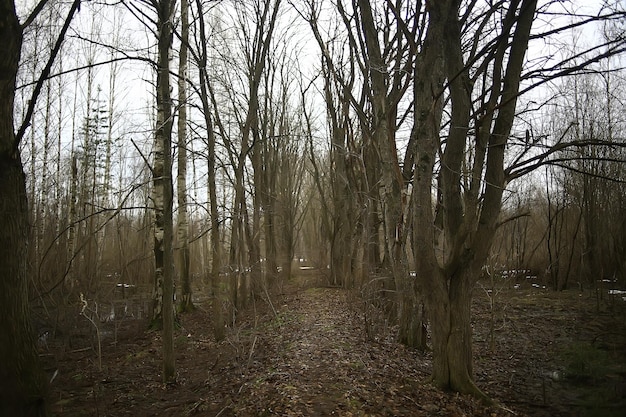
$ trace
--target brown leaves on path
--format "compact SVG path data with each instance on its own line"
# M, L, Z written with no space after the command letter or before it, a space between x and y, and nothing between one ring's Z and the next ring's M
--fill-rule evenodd
M502 410L486 410L472 399L437 391L427 384L429 360L395 342L390 337L375 341L366 340L364 326L359 314L349 304L346 291L334 288L310 288L288 297L263 336L267 341L266 350L270 355L253 362L249 371L256 377L245 383L238 401L234 402L233 411L235 415L277 415L300 416L334 415L353 416L435 416L507 415Z
M88 349L53 354L59 373L53 385L53 408L56 415L140 416L331 416L511 416L504 408L488 408L471 398L436 390L428 384L430 357L410 350L395 342L392 333L374 340L367 339L357 300L344 290L336 288L303 288L288 284L286 293L268 300L258 300L242 316L236 327L231 329L225 342L216 343L211 334L210 316L202 308L181 317L182 325L175 337L176 346L177 384L166 386L160 382L160 338L158 333L135 330L125 335L121 325L117 343L103 342L103 372L94 367L94 352Z

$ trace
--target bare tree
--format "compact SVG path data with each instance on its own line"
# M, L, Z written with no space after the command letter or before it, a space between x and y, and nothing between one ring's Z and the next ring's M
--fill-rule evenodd
M252 194L252 216L249 215L246 187L246 162L251 161L254 181L260 185L261 165L260 152L259 117L261 84L281 4L281 0L267 0L238 4L235 13L241 37L241 53L245 59L242 70L245 80L246 95L243 104L243 112L239 108L235 112L239 121L240 147L235 147L231 137L229 148L230 156L234 171L234 202L230 249L230 262L234 270L234 277L231 283L231 296L236 308L246 306L254 289L252 284L259 285L262 277L260 261L261 257L260 233L261 229L260 213L261 209L260 195Z
M189 227L187 205L187 128L187 90L189 27L189 5L188 0L181 0L181 41L179 53L178 103L178 159L177 186L178 208L178 246L181 289L180 311L188 311L193 309L191 279L189 267L190 262L189 258L190 254L188 232Z
M220 232L221 228L217 197L217 185L216 181L217 167L215 123L223 136L225 133L225 129L219 117L218 107L213 89L210 82L208 63L209 44L207 39L208 35L205 23L206 15L202 1L196 0L196 8L198 17L195 21L196 49L190 51L193 57L199 73L199 86L195 90L200 99L207 137L206 141L207 147L207 192L210 207L209 211L210 221L210 243L211 265L209 276L214 297L212 306L214 334L217 340L221 340L225 337L224 330L224 316L222 304L226 302L226 292L220 276L222 265L222 246ZM213 112L217 123L214 122Z
M24 23L19 22L13 1L3 0L0 4L0 34L5 44L0 50L0 94L2 101L0 108L0 200L2 204L2 214L0 218L0 236L3 243L0 249L0 271L3 277L0 284L0 324L5 335L0 343L0 354L4 360L0 372L0 414L7 415L36 416L47 415L46 381L39 363L28 307L28 280L29 273L27 260L29 232L28 208L25 177L20 155L20 143L30 122L35 105L45 79L48 75L71 21L79 6L79 0L72 3L62 28L33 92L30 103L21 126L15 132L14 115L14 102L17 74L20 58L24 28L33 22L46 4L41 1Z
M316 158L311 142L310 147L311 159L315 172L314 177L322 201L323 217L327 219L323 224L329 247L330 284L349 287L353 281L352 268L352 255L357 250L355 242L355 231L358 220L353 216L359 200L359 195L369 196L370 191L366 180L365 189L353 180L365 176L363 171L364 163L361 158L350 158L359 154L358 149L361 145L355 133L356 129L351 120L351 107L359 94L352 92L357 82L357 58L354 46L344 39L327 43L323 37L319 23L321 11L321 4L315 1L309 1L302 15L307 21L322 52L321 63L321 70L329 142L328 164L324 164L329 173L328 191L322 186L320 165L315 162ZM371 237L375 247L371 252L378 258L378 238ZM367 226L361 230L366 234L371 232ZM367 237L361 240L365 245L371 240ZM378 229L378 222L372 222L372 228ZM311 130L310 119L307 119L309 135ZM355 166L358 174L353 172ZM360 219L364 224L367 220Z
M425 299L431 325L433 352L433 381L437 386L486 398L473 383L470 313L472 289L487 258L497 223L505 180L503 163L506 142L513 124L522 68L536 5L534 0L526 0L510 5L499 24L501 33L489 50L494 52L478 58L470 54L469 59L484 59L492 68L492 82L483 89L485 96L483 114L476 125L476 141L472 145L475 153L467 190L462 192L462 169L471 121L472 91L476 82L470 76L469 67L463 54L462 37L463 22L474 10L468 9L462 16L459 1L442 1L428 8L428 27L414 74L414 129L409 146L414 147L415 164L412 195L413 225L413 254L416 265L416 282ZM436 175L435 166L440 149L439 138L442 118L444 83L447 78L451 110L449 132L441 157L441 167L438 174L438 198L435 212L432 206L432 178ZM496 10L486 10L480 20L489 19ZM485 36L478 32L473 37Z
M151 3L157 13L157 29L158 51L156 94L157 118L156 116L154 161L152 170L153 178L153 200L155 216L154 231L155 281L155 306L153 319L163 328L163 382L170 383L175 381L175 363L173 337L174 325L173 290L174 282L173 241L173 187L171 150L173 117L170 86L170 50L173 39L173 23L175 4L174 0L161 0Z
M414 148L414 168L412 186L413 253L416 264L416 285L425 298L430 321L433 350L433 379L436 385L486 398L473 382L470 312L472 290L487 259L499 220L504 192L509 182L544 165L549 157L561 149L582 146L580 142L564 141L536 154L529 153L532 144L512 140L519 96L553 79L577 72L600 60L624 50L624 39L618 38L592 46L588 51L589 57L579 64L570 55L553 66L545 63L538 69L530 69L523 73L530 38L543 38L567 29L603 19L613 19L624 14L610 10L596 17L576 17L576 23L530 35L536 13L542 13L535 0L524 0L484 7L452 0L429 6L427 30L414 73L414 129L408 145ZM517 151L516 155L507 154L511 147ZM587 141L588 145L601 142Z
M376 274L374 279L383 283L380 298L387 298L389 294L397 294L390 299L397 308L393 315L400 323L400 340L415 347L425 348L425 335L420 317L420 304L410 279L407 252L408 175L402 172L397 145L397 131L402 125L406 125L408 110L406 94L412 78L411 71L423 22L419 19L422 5L406 2L373 2L367 1L353 1L350 8L340 1L336 3L336 11L344 28L346 46L342 47L335 39L335 56L331 56L331 42L323 40L319 22L320 6L314 0L307 3L310 10L306 16L327 64L325 73L336 81L345 116L359 121L356 129L347 125L346 134L353 137L344 144L338 143L337 152L345 152L344 160L353 162L348 171L362 172L355 177L338 172L336 186L349 179L355 179L348 187L353 193L338 192L344 202L336 202L338 217L345 211L354 212L348 207L341 207L357 199L360 192L367 196L367 213L356 223L337 218L334 223L337 229L332 238L339 242L337 254L330 260L346 258L345 263L356 270L332 268L342 264L335 261L331 266L331 275L338 274L349 281L350 274L358 270ZM339 239L342 228L346 228L348 238L360 243L348 251L345 238ZM413 149L408 147L404 159L410 161ZM349 50L349 59L341 57L343 50ZM356 253L363 253L362 261L355 261ZM335 111L329 107L329 117L334 117ZM340 125L333 121L331 132Z
M549 259L549 273L554 290L563 290L575 279L580 286L593 286L600 279L614 280L623 279L622 253L623 241L620 204L624 196L624 178L621 167L626 159L623 140L624 126L612 116L617 112L612 103L615 96L623 87L612 79L619 80L620 71L600 71L574 76L559 85L562 90L561 98L554 100L555 114L551 114L553 132L547 133L561 141L570 141L576 143L597 143L599 146L580 146L559 151L550 162L551 188L547 189L548 219L546 242ZM563 113L573 115L572 120L563 120Z

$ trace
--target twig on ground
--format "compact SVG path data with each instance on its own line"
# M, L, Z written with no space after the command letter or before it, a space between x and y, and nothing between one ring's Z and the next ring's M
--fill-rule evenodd
M85 312L88 306L88 302L87 301L82 293L80 293L80 300L82 305L80 314L84 316L94 327L96 330L96 334L98 345L98 365L99 371L102 371L102 359L101 342L101 338L100 331L99 327L92 317L88 316ZM95 313L97 318L97 303L96 306L96 311Z
M267 289L266 285L264 288L265 293L267 297L268 303L270 306L275 316L278 317L278 314L275 308L274 307L268 292Z
M250 365L250 364L253 354L256 343L258 336L255 336L253 342L253 343L250 350L249 355L247 366L248 368Z

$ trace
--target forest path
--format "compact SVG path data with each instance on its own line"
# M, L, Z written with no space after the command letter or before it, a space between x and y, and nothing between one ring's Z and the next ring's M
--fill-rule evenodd
M161 333L145 330L147 323L138 319L105 324L115 328L115 340L103 338L102 369L98 369L93 341L68 348L59 342L43 354L50 373L59 372L52 385L52 416L244 416L446 416L503 417L512 415L504 408L483 406L471 398L437 390L428 383L431 356L408 349L395 341L395 328L384 325L384 312L376 313L376 338L368 337L365 330L363 301L358 294L344 289L315 286L322 280L312 272L307 276L287 282L281 293L258 298L240 313L236 326L229 326L225 340L216 341L212 331L212 317L207 305L199 302L197 311L181 316L175 336L177 384L163 385L161 377ZM518 398L509 391L519 388L510 384L509 365L511 349L503 350L488 363L483 355L477 357L482 384L497 394L496 399ZM528 364L520 361L516 375L528 374ZM521 313L517 324L506 328L520 329L527 320ZM484 336L478 335L479 353L483 352ZM546 412L537 416L559 415L544 407ZM506 338L507 343L519 342L519 337ZM477 311L484 317L487 310ZM520 349L528 349L526 342Z
M408 414L407 403L414 412L419 406L412 398L411 388L425 377L410 365L416 365L416 360L405 361L400 358L410 352L392 352L390 346L366 343L363 325L354 311L348 304L347 292L334 288L310 288L299 292L282 305L275 318L263 333L272 356L256 364L261 366L258 378L247 385L248 397L252 401L244 408L259 414L268 413L286 415L363 415L374 408L377 414L401 415ZM254 398L270 396L270 401L255 402Z
M393 341L391 334L378 340L368 340L356 299L347 291L339 288L313 287L294 289L292 285L272 312L274 319L260 325L250 347L245 381L241 386L230 410L236 415L325 416L335 415L348 416L422 416L439 414L452 416L481 415L485 411L471 399L453 398L434 389L426 382L429 372L429 360Z

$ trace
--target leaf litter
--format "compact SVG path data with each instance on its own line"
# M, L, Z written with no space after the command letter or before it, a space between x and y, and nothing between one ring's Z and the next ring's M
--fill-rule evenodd
M180 317L181 326L176 333L177 384L161 384L160 333L146 331L143 323L120 323L117 343L103 343L103 371L97 371L97 358L91 349L69 350L60 344L51 346L48 353L42 355L50 373L58 371L51 388L53 415L64 416L446 416L454 417L549 416L585 415L589 407L580 404L581 387L576 388L565 379L554 378L565 366L559 353L564 343L590 338L605 330L620 331L610 317L593 314L591 301L577 305L547 293L516 291L500 297L493 349L489 345L490 300L477 291L473 308L475 371L477 385L496 401L496 406L487 406L470 397L438 390L430 385L431 355L406 348L395 341L395 327L387 327L373 338L367 336L362 311L351 292L337 288L318 287L301 282L286 284L283 294L274 296L271 304L259 299L242 314L237 325L229 329L225 340L218 342L213 338L209 313L202 308ZM614 398L618 405L625 400L625 373L610 380L615 386ZM613 346L613 353L626 359L626 342Z

